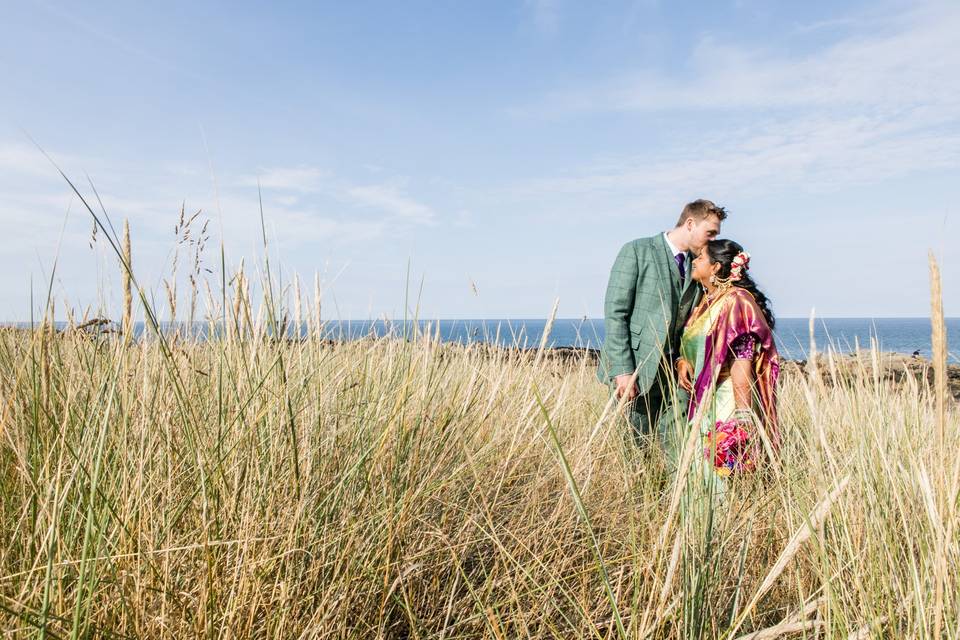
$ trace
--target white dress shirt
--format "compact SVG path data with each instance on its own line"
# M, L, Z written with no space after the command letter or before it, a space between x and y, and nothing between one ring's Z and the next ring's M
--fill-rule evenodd
M668 232L664 232L664 237L673 255L675 260L677 255L685 253L677 248L671 241L668 235ZM686 260L686 256L684 256L684 260Z

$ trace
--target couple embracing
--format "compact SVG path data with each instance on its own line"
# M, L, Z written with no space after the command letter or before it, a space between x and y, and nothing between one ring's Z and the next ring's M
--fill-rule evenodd
M612 268L605 298L605 336L598 376L624 404L637 443L658 437L670 458L676 459L678 448L692 428L700 430L704 466L720 478L754 469L765 458L774 456L778 445L775 388L780 366L772 330L776 322L767 297L758 289L750 273L750 256L737 242L717 238L728 212L708 200L700 199L685 205L674 229L629 242L621 249Z

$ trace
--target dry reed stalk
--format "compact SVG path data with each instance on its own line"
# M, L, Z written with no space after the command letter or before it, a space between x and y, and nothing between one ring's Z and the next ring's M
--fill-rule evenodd
M875 637L874 632L888 620L887 616L882 616L862 626L858 629L854 631L849 635L847 640L868 640L871 638Z
M949 573L947 556L949 552L948 547L950 540L947 536L951 527L944 525L941 511L937 505L928 473L922 464L918 472L918 483L922 493L928 517L935 541L934 578L936 582L933 609L934 637L942 637L940 633L942 623L945 585L949 579Z
M259 329L262 325L262 319L268 314L268 307L265 305L260 305L255 313L256 321L251 313L252 305L252 300L250 290L250 281L243 273L242 277L241 300L241 310L243 314L243 332L251 336L260 335Z
M830 468L831 472L835 472L838 467L837 461L831 450L826 432L826 424L819 414L819 406L818 399L824 396L821 394L817 394L810 380L803 380L802 385L804 395L811 420L816 427L817 436L820 447L819 451L825 456ZM824 466L821 462L820 466Z
M43 331L52 337L56 332L55 325L55 297L50 297L42 325Z
M244 299L245 303L243 308L245 313L245 320L250 331L250 336L259 338L265 334L267 327L267 322L271 312L269 308L264 305L259 306L256 313L255 320L252 321L250 311L251 305L250 303L249 284L245 283L246 285Z
M699 452L698 440L700 435L699 425L708 404L704 403L698 409L694 417L690 422L686 440L681 451L679 466L674 480L670 504L667 514L652 552L652 564L658 576L661 566L661 554L678 515L681 499L687 485L687 480L695 452ZM664 612L664 606L669 595L680 553L680 536L678 535L672 550L666 573L657 598L656 606L651 607L652 597L648 602L641 619L638 634L642 638L654 632L659 626L664 614L660 613L648 628L649 615L653 611ZM636 379L637 372L635 370L631 383Z
M212 289L208 281L204 279L205 296L206 300L207 312L208 336L212 336L216 335L216 320L219 316L223 321L224 329L228 328L228 324L226 320L226 315L220 307L220 305L216 300Z
M164 279L163 281L167 297L170 314L169 320L172 327L176 320L176 308L177 304L176 283L171 284L168 280Z
M199 288L195 275L191 273L188 278L190 285L190 293L187 323L187 328L188 332L192 331L193 326L195 319L197 301Z
M243 336L243 317L242 312L244 284L244 263L242 257L239 267L233 279L235 286L233 313L233 325L237 338L242 340Z
M781 623L775 626L741 636L735 640L771 640L785 636L810 631L818 631L826 627L822 622L815 620L809 620L809 621Z
M817 612L820 606L825 603L826 598L817 598L803 607L803 609L793 615L786 618L776 625L741 636L735 640L770 640L791 634L812 630L817 630L823 627L823 623L817 620L807 620Z
M667 600L679 562L683 543L683 535L676 535L673 547L665 578L661 590L658 601L658 608L661 608ZM654 629L659 625L655 624Z
M315 338L320 339L322 332L321 307L321 299L322 299L319 273L315 271L314 284L314 334Z
M821 381L817 361L817 348L815 336L815 309L811 309L808 326L809 334L809 347L807 367L808 372L811 378L819 384Z
M931 336L936 406L937 440L938 449L942 459L947 459L946 454L946 398L948 393L946 375L947 352L945 323L943 314L940 270L933 251L929 251L928 256L931 286ZM934 637L941 637L941 633L947 564L946 553L950 538L945 537L952 534L954 506L955 500L950 499L948 505L941 504L941 512L946 508L951 516L947 527L941 529L937 544L938 566L934 608ZM943 491L943 502L948 499Z
M302 311L302 299L299 275L294 273L294 316L296 320L296 330L295 334L298 339L301 337L303 324L304 321Z
M946 332L942 303L942 295L940 271L934 254L931 250L928 255L931 286L931 329L932 353L936 399L936 416L938 432L938 444L942 452L946 441L946 398L947 394L946 371L947 355Z
M558 310L559 302L559 298L556 298L553 305L552 310L544 329L535 361L534 366L535 369L539 368L544 356L545 351Z
M846 475L837 485L829 495L816 505L809 515L806 522L795 532L766 576L749 603L740 614L736 623L730 633L731 637L739 629L743 622L762 597L766 594L786 568L802 546L821 525L833 505L845 489L850 480L850 475Z
M132 311L132 252L129 222L125 218L123 233L123 259L122 284L124 300L123 314L121 328L124 335L129 339L133 334Z

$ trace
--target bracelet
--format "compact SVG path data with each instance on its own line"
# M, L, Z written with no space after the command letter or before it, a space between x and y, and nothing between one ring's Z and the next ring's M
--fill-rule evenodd
M734 418L738 423L742 423L753 424L754 420L754 415L752 409L739 408L734 410Z

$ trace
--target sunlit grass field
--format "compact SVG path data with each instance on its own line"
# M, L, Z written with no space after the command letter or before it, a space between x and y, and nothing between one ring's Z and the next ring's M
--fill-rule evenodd
M265 261L257 304L242 268L228 277L221 246L219 291L200 276L207 226L190 236L191 217L177 223L178 245L190 265L188 303L178 316L175 271L167 284L169 319L208 319L206 339L164 328L152 299L136 280L128 231L122 241L90 206L85 207L121 265L124 297L122 321L109 325L84 317L54 331L52 296L32 329L0 328L0 627L5 637L72 638L777 638L960 638L960 415L947 387L939 276L932 260L933 376L889 378L898 366L876 351L841 364L828 353L805 367L787 366L779 386L782 449L760 472L731 480L722 498L708 497L692 472L704 451L691 433L680 465L669 465L656 442L638 446L586 353L570 358L544 348L525 350L443 344L430 332L348 341L329 340L320 321L319 297L303 303L299 284L280 289ZM137 315L150 330L134 337Z
M788 367L779 386L783 440L779 468L733 481L724 500L706 509L690 507L689 484L668 471L658 447L637 448L586 357L569 360L538 352L444 345L427 335L330 343L312 326L305 340L272 340L243 303L231 330L211 340L70 331L6 329L0 332L0 628L9 637L518 638L694 638L745 637L913 638L960 637L958 558L958 414L950 398L941 423L934 386L909 377L896 386L881 376L882 354L846 375L831 375L829 358L814 372Z

